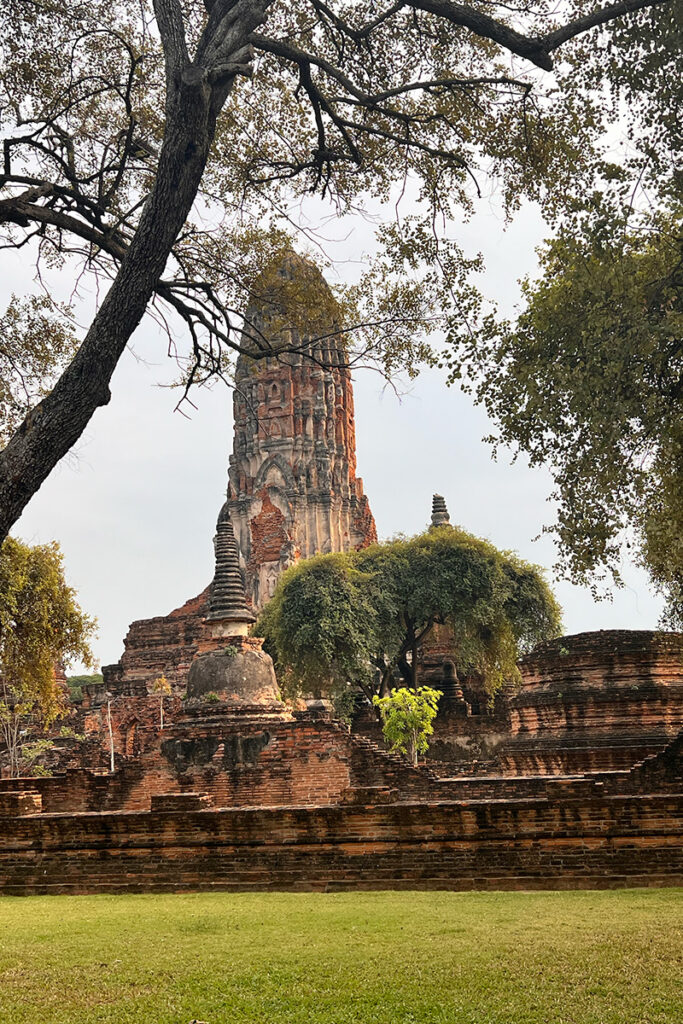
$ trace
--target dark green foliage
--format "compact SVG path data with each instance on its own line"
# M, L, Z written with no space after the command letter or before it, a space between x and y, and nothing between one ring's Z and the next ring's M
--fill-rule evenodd
M283 574L273 598L255 627L275 660L284 692L321 692L352 683L369 695L379 689L385 694L397 669L411 685L419 648L436 624L449 625L455 635L457 668L460 674L480 673L491 690L517 675L515 662L522 651L559 633L561 612L539 570L457 528L444 526L413 538L374 545L359 552L320 556L302 562Z
M525 451L533 465L547 464L554 474L559 513L552 529L559 543L561 569L583 584L608 569L619 581L619 565L624 546L633 550L668 600L670 624L683 623L683 223L681 206L640 217L619 206L623 191L615 186L611 197L596 196L589 210L547 246L542 256L543 277L524 286L526 305L514 325L488 318L475 342L480 377L478 395L499 428L498 440Z
M80 703L83 698L82 687L89 684L99 683L103 681L103 677L101 673L94 673L90 674L75 675L66 677L69 688L71 702Z
M349 680L370 682L372 668L367 662L367 652L379 646L377 604L382 602L382 596L374 578L353 570L348 555L332 554L312 558L298 563L284 574L272 599L262 613L254 632L266 638L266 647L277 663L280 683L286 693L301 689L316 694L343 685Z
M575 182L559 199L549 192L543 210L557 233L541 252L541 279L524 284L525 306L512 324L489 316L467 332L452 330L447 358L453 381L465 379L499 427L495 440L523 451L534 465L547 465L555 477L558 518L549 528L559 544L559 569L576 582L594 586L611 577L619 585L621 559L630 552L649 572L655 586L666 599L665 625L683 628L683 198L683 2L650 6L605 28L604 45L596 47L590 35L580 40L559 73L560 90L579 89L594 97L602 91L603 114L619 122L619 145L612 140L594 155L591 174Z

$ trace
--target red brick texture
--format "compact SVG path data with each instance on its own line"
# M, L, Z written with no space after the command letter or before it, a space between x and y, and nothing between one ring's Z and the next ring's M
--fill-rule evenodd
M147 891L218 889L476 889L603 888L644 885L677 885L683 882L682 814L680 800L667 795L643 797L455 803L180 811L164 811L65 816L47 815L12 819L0 837L0 892L6 894Z
M188 671L202 634L204 618L208 610L208 589L168 615L134 621L131 625L124 641L124 653L118 663L103 667L104 688L119 695L141 696L145 694L149 685L163 674L177 692L184 690Z
M291 722L277 716L247 719L216 711L213 720L202 705L115 772L75 770L58 777L0 782L0 893L132 891L220 888L453 888L559 888L681 884L683 880L683 778L681 768L682 737L629 772L570 778L441 778L382 751L328 719L304 713Z

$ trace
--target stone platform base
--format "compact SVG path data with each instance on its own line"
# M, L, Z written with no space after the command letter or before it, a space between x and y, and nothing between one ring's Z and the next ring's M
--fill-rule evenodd
M646 796L561 798L443 803L381 804L212 810L171 810L66 815L40 814L4 820L0 838L0 894L196 891L200 890L489 889L561 889L683 885L683 802L676 793Z

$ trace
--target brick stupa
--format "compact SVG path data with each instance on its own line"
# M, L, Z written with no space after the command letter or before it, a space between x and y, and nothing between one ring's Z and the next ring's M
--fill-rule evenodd
M226 503L218 518L215 542L215 570L203 632L187 678L187 700L203 700L209 693L233 710L252 712L267 709L276 713L283 711L272 660L261 648L262 639L248 636L249 629L256 618L246 602L243 577L239 566L237 546Z

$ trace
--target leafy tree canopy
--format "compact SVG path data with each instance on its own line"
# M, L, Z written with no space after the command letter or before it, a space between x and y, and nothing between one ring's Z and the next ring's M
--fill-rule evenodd
M465 332L479 298L467 279L479 261L467 259L443 226L451 218L469 214L477 197L498 187L509 213L525 198L541 201L550 213L584 191L595 175L605 126L618 115L623 94L636 90L640 124L650 124L650 87L662 65L647 58L665 48L666 35L654 34L650 54L641 34L643 24L665 25L678 0L623 0L602 6L591 0L518 4L426 0L381 4L371 0L118 0L7 0L0 13L0 122L4 150L0 210L3 246L32 250L40 266L95 274L103 301L70 360L72 325L54 305L20 360L0 358L0 369L10 375L0 391L5 434L15 430L0 457L0 537L4 536L36 489L80 435L97 407L109 401L109 380L128 340L148 308L167 326L187 384L209 375L230 373L232 354L243 349L258 359L296 347L319 334L314 310L299 303L273 342L248 318L248 289L284 254L301 223L296 212L311 192L324 197L338 216L374 201L393 209L398 196L410 196L412 216L379 226L379 253L356 285L338 293L337 329L350 331L352 358L372 359L388 374L427 359L429 333L448 324L453 336ZM55 379L55 385L17 426L17 419L45 390L35 377ZM619 69L637 56L643 80L639 86ZM64 341L51 343L48 319L60 324ZM324 262L320 241L304 231L318 262ZM35 309L15 305L28 327ZM179 328L189 343L175 344Z
M467 337L455 333L445 359L451 370L451 380L465 380L499 428L493 440L523 451L534 465L546 464L554 474L558 517L550 529L559 544L559 571L600 593L600 581L610 577L619 583L621 558L627 549L645 566L667 603L664 623L683 627L683 436L681 431L683 372L683 178L680 171L683 145L683 8L680 3L645 10L632 22L619 22L605 51L599 54L582 42L583 60L574 70L587 89L606 79L621 102L618 141L597 165L594 186L571 199L559 212L559 231L540 251L541 277L524 283L522 308L513 322L482 316Z
M90 665L93 659L90 643L96 628L96 621L85 614L78 604L75 592L67 583L64 574L62 553L56 543L32 547L9 537L0 548L0 683L5 691L11 690L22 696L36 701L45 719L52 719L60 709L60 696L55 684L54 666L59 662L66 666L75 659Z
M678 205L643 215L617 208L604 195L595 197L592 208L577 221L576 230L565 230L542 251L542 278L524 285L525 305L515 323L486 319L471 351L480 375L476 392L500 430L494 442L515 446L529 456L532 465L547 464L554 474L558 515L551 529L558 541L561 571L581 582L596 582L608 569L618 581L623 547L631 548L668 600L668 623L683 625L683 219Z
M518 675L516 660L522 652L560 633L560 610L540 570L457 528L442 526L419 536L375 545L358 552L320 556L300 562L282 574L274 595L255 626L275 660L284 692L318 692L351 682L370 695L377 687L385 693L396 668L414 685L414 670L420 645L426 641L435 624L448 624L454 633L456 666L461 674L479 673L491 690Z
M92 684L102 683L103 679L103 675L99 672L93 673L67 676L67 681L71 701L75 703L80 703L83 699L83 687Z
M17 774L23 763L25 768L34 757L22 754L22 730L29 722L49 724L63 709L63 695L55 680L55 664L61 662L64 666L77 659L91 665L93 659L90 644L96 625L95 621L84 613L77 602L75 592L65 582L61 551L56 543L32 547L9 537L0 548L0 735L8 752L10 775ZM32 749L34 754L43 749L40 744Z

